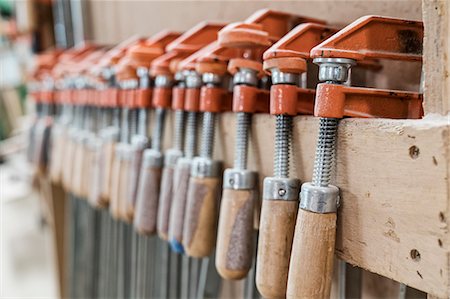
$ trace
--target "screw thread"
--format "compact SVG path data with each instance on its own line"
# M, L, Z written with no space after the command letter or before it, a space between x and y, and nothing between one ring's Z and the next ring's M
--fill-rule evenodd
M148 134L148 112L146 108L140 108L138 112L138 134L142 135L143 136L147 136Z
M186 134L185 139L186 137L185 144L185 156L188 158L193 158L195 154L196 150L197 122L197 112L189 111L187 117Z
M249 132L250 128L251 118L251 114L247 113L237 113L236 120L236 138L235 151L234 164L234 168L238 169L243 170L247 168L247 163L248 157L247 153Z
M132 136L138 133L138 110L136 109L132 109L131 108L129 117L130 126L129 128L130 136Z
M289 175L289 167L290 151L292 143L292 131L293 121L291 116L283 115L276 115L276 121L275 144L274 169L274 176L281 178L287 178Z
M161 144L164 126L165 117L166 113L165 114L166 110L162 108L156 108L156 121L153 132L152 147L152 149L159 151L161 150Z
M334 170L335 154L338 120L334 118L320 118L318 139L316 149L315 163L314 164L313 180L312 182L314 186L321 186L325 187L329 185L332 172Z
M173 143L173 147L178 150L182 151L183 149L183 140L185 125L184 127L185 112L182 110L176 110L175 113L175 123L174 128Z
M212 156L214 139L215 123L216 117L215 113L211 112L204 112L203 118L202 129L202 140L201 145L200 156L206 158L211 158Z
M127 108L122 108L121 130L121 142L126 143L128 142L129 138L129 115L129 109Z

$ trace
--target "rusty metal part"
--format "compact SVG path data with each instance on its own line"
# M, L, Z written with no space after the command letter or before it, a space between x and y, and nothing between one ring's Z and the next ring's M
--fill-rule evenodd
M360 18L347 26L331 37L315 47L311 51L311 57L314 58L324 57L329 58L345 58L352 59L357 61L376 58L412 61L422 61L423 40L424 32L423 23L419 21L406 20L388 17L374 16L366 16Z
M385 59L407 61L422 61L423 33L423 23L418 21L411 21L394 18L375 16L367 16L359 19L349 25L311 50L311 56L317 58L314 60L326 69L328 61L349 59L356 61L371 59ZM345 86L328 83L318 84L314 115L322 117L338 118L347 117L375 117L398 118L419 118L423 116L422 100L423 96L416 92L409 92ZM331 64L329 70L333 68Z

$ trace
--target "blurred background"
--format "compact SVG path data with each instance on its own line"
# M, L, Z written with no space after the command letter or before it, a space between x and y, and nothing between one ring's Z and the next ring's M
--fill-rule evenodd
M342 25L368 13L403 17L411 19L422 19L421 1L353 1L351 10L341 1L202 1L140 1L36 0L22 0L16 1L0 0L0 204L0 298L57 298L62 277L58 276L57 250L55 244L61 241L61 236L54 233L57 229L51 216L57 208L48 203L49 186L36 179L25 158L26 133L33 119L33 103L27 99L26 77L34 67L33 55L54 47L68 48L87 39L109 46L136 34L150 35L164 28L181 31L192 26L202 19L231 22L244 19L257 9L267 7L287 11L295 10L311 17L328 16L331 24ZM378 285L366 284L374 295L365 298L376 298ZM366 274L363 279L370 279L372 274ZM389 282L383 286L384 291Z

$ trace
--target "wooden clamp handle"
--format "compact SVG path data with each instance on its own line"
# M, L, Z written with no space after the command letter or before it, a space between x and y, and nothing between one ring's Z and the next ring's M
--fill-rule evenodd
M122 144L117 144L117 145L114 151L112 165L110 191L109 190L110 196L110 203L109 207L111 215L115 219L120 219L119 210L119 197L120 175L122 166L121 149Z
M253 239L254 229L254 207L255 195L253 190L244 190L224 189L222 196L217 236L216 265L219 274L226 279L241 279L245 277L251 267L254 250L254 243Z
M157 218L157 231L160 238L164 240L168 241L169 224L170 214L172 203L173 196L174 178L174 174L175 168L171 166L164 166L162 173L159 202Z
M60 184L62 180L62 171L64 162L63 158L65 153L64 151L65 149L64 145L65 139L65 135L66 131L64 126L58 124L54 124L51 134L52 135L51 140L51 155L49 163L49 173L51 181L56 184Z
M124 199L125 206L124 209L125 217L129 220L133 219L135 210L136 198L138 186L141 167L142 157L143 148L131 147L128 153L127 153L129 161L129 167L126 178L127 186L126 193Z
M134 218L134 226L137 231L142 234L149 235L156 233L156 222L158 207L159 194L162 168L159 166L150 166L143 162L140 174L139 183L137 191Z
M131 168L131 160L129 148L126 147L122 155L122 162L119 177L119 185L118 192L119 196L118 201L118 210L120 219L128 223L132 222L132 219L127 212L127 196L129 192L129 180Z
M178 162L174 171L173 188L173 194L172 205L170 211L170 215L168 233L168 238L173 251L181 253L184 253L184 249L182 243L187 197L191 168L191 160L182 158Z
M73 139L73 137L72 139L69 133L65 142L66 148L66 157L69 157L68 158L63 168L62 173L62 177L63 187L64 187L66 191L70 192L71 190L72 177L74 161L75 149L75 143Z
M256 284L259 291L264 298L285 298L288 276L290 256L296 221L298 206L298 200L272 200L264 199L262 202L261 219L259 228L258 255L256 270Z
M330 295L333 267L333 262L335 245L336 225L336 213L319 214L301 209L299 208L292 250L287 291L287 298L307 298L328 299Z
M111 186L113 174L113 167L114 155L116 146L116 142L109 140L111 141L106 141L102 144L101 151L101 160L100 164L102 168L101 167L100 174L100 198L102 205L108 205L110 201L111 197Z
M218 194L219 196L220 180L218 177L207 177L203 178L191 177L189 183L186 207L186 211L183 234L183 243L187 254L192 257L200 258L209 256L214 248L216 239L217 224L219 203Z

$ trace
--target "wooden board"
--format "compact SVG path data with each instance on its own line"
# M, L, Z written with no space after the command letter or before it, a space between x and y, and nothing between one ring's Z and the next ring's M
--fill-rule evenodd
M343 190L343 205L340 212L337 246L338 256L349 262L439 296L448 298L450 281L449 268L449 241L447 236L449 192L449 131L450 118L449 116L419 121L359 120L346 120L341 124L336 184ZM425 111L445 115L450 111L449 48L449 1L432 0L416 1L285 1L278 2L236 1L105 1L89 0L93 40L105 43L115 43L133 34L152 34L164 28L183 30L192 26L200 20L233 21L242 20L257 9L265 7L296 12L309 16L323 18L336 25L343 25L363 15L376 14L414 19L424 19L426 32L424 41ZM317 121L309 118L298 117L296 123L292 175L304 180L311 179ZM273 143L273 120L267 116L257 116L255 120L250 154L252 168L261 171L261 178L271 174ZM216 153L218 157L223 157L229 166L233 158L234 125L233 116L225 115L217 132L222 138L218 140ZM381 87L396 88L409 87L410 81L417 79L413 71L396 67L404 72L393 79L375 78L376 83L384 83L389 86L374 85ZM170 138L165 138L166 146L170 145ZM170 135L170 125L166 131Z
M342 120L339 127L339 141L337 155L336 185L341 188L342 204L339 211L338 231L336 249L337 256L350 263L429 293L444 297L449 295L450 271L449 267L450 241L448 236L450 187L449 177L450 167L450 123L447 117L431 115L422 120L352 119ZM294 119L294 138L290 176L300 178L302 182L311 180L318 122L315 117L299 116ZM254 115L249 150L249 168L260 172L260 179L272 175L274 136L274 117L266 115ZM233 161L235 122L233 113L225 113L220 118L216 131L216 137L215 157L225 160L225 167L230 167ZM171 117L168 117L165 146L169 147L171 143Z
M425 24L424 49L424 65L423 69L425 77L424 91L426 100L424 104L426 112L440 113L444 115L450 113L450 17L450 5L449 1L435 0L423 0L423 16Z
M342 26L364 15L375 14L415 19L421 19L421 0L400 1L378 0L350 1L346 0L314 1L309 0L295 1L181 1L115 1L89 0L88 5L90 29L90 38L101 43L116 43L134 34L149 35L164 29L178 30L183 31L203 20L227 22L242 21L258 9L270 8L288 12L295 12L301 15L325 19L331 24Z

